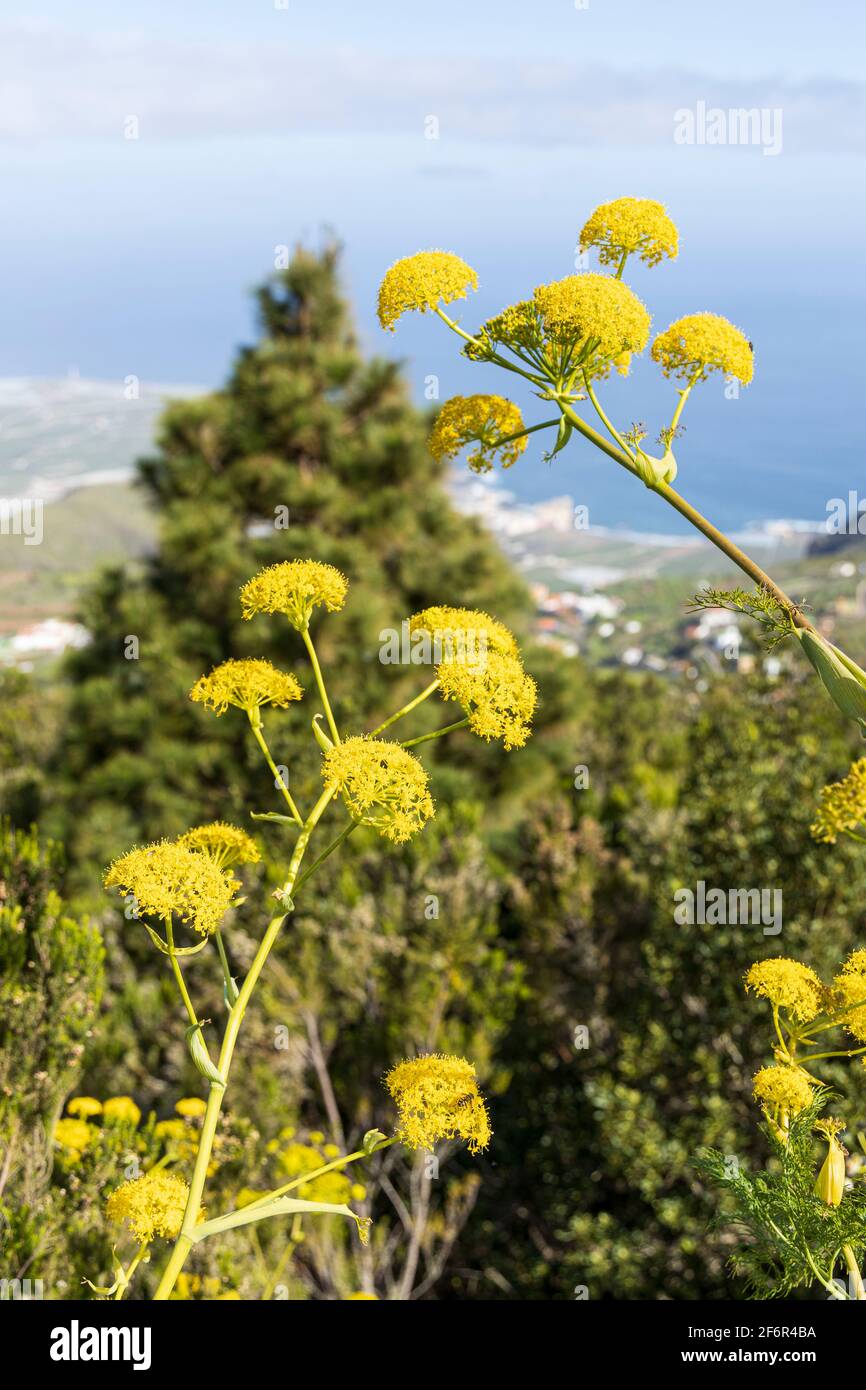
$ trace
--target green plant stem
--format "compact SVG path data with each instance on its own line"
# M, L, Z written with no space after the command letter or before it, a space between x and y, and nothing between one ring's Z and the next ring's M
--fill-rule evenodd
M388 728L416 708L438 688L440 683L438 676L418 695L390 716L381 724L371 731L370 737L374 737Z
M340 744L341 740L330 704L320 666L313 642L307 626L301 630L301 635L307 650L314 673L317 686L331 734L334 743Z
M453 731L466 727L469 723L469 717L465 718L443 727L437 730L404 742L400 745L404 748L411 748L432 740L436 739Z
M681 496L670 484L659 481L650 488L686 519L730 559L759 586L769 591L790 614L795 625L806 630L815 630L787 594L744 552ZM608 441L576 413L567 401L559 400L562 411L578 431L598 448L634 475L639 476L636 466L623 450Z
M146 1240L142 1242L139 1248L119 1282L113 1297L114 1301L122 1300L132 1280L134 1273L149 1247L150 1242Z
M293 818L299 826L303 826L303 820L293 799L273 759L266 741L261 723L255 723L251 717L250 722L253 734L256 739L274 778L274 784L281 792L291 812Z
M353 1162L383 1150L398 1142L395 1136L385 1139L369 1150L358 1150L334 1160L316 1169L302 1174L276 1190L267 1193L253 1202L246 1205L243 1210L250 1211L273 1200L330 1172L338 1170Z
M174 949L174 943L172 922L170 914L163 919L166 927L166 937L169 948L169 957L177 985L191 1024L198 1025L197 1015L188 991L186 985L181 968Z
M154 1296L155 1301L166 1301L172 1291L192 1246L191 1232L198 1223L204 1187L218 1121L226 1088L224 1084L211 1082L182 1228ZM288 914L284 914L271 919L248 972L240 988L238 998L229 1015L219 1056L218 1070L227 1082L238 1035L250 998ZM286 880L280 891L282 897L290 901L310 837L335 793L335 788L325 788L304 825L295 845Z
M299 892L324 861L358 828L359 822L353 821L348 824L305 871L300 877L295 885L295 893Z
M221 963L226 988L230 990L232 979L230 967L221 931L218 928L214 934Z

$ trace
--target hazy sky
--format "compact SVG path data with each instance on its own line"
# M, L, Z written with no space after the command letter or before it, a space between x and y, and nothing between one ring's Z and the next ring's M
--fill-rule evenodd
M832 362L839 451L860 447L853 417L864 387L859 337L863 300L866 3L733 0L719 7L688 0L534 0L436 0L436 4L305 0L149 0L139 4L34 2L26 8L0 3L0 173L5 197L0 375L58 375L75 366L85 376L215 384L252 325L247 291L273 267L275 248L335 230L346 245L345 273L366 345L404 355L416 391L431 372L441 375L443 394L482 387L427 318L404 324L394 339L380 334L372 312L381 272L397 257L431 245L458 251L480 271L480 294L461 310L471 326L542 281L571 272L579 227L596 203L628 193L661 198L682 228L682 252L675 265L633 277L658 326L691 309L716 309L740 323L757 343L758 376L736 421L769 451L769 470L813 466L828 399L811 385L816 364ZM781 111L781 153L766 155L760 144L676 144L676 112L701 105ZM640 372L629 409L645 408Z

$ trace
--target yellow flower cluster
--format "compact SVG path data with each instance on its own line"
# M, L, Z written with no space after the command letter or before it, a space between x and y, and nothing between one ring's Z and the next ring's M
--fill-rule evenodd
M385 1076L385 1085L397 1105L399 1121L398 1138L409 1147L432 1149L439 1140L460 1138L466 1142L471 1153L476 1153L487 1147L492 1133L484 1100L479 1091L474 1066L464 1058L439 1054L428 1054L399 1063Z
M190 700L203 704L220 716L231 706L242 709L252 718L255 710L262 706L269 705L286 708L290 702L302 699L303 691L294 676L277 670L269 661L261 659L229 659L198 679L190 692Z
M351 815L362 824L371 826L386 838L398 843L407 841L434 815L435 809L430 795L427 775L422 765L414 755L394 742L362 737L352 737L333 747L325 754L322 768L325 785L338 788Z
M189 1191L188 1184L177 1175L158 1168L122 1185L109 1196L106 1206L106 1214L109 1220L117 1224L126 1224L138 1241L144 1243L159 1237L174 1240L180 1232Z
M531 733L531 721L537 701L537 685L524 669L516 641L507 628L484 612L443 606L425 609L410 619L411 633L428 632L433 642L441 695L443 699L458 702L467 714L471 731L486 740L501 739L506 750L523 746Z
M811 1103L813 1094L808 1077L800 1068L789 1065L775 1065L758 1070L753 1079L754 1096L769 1110L780 1108L792 1115L798 1113Z
M393 331L395 322L406 312L434 310L441 302L448 303L465 297L468 289L478 290L478 274L459 257L452 253L435 250L416 254L398 261L387 271L380 286L378 298L378 318L383 329Z
M240 886L239 882L216 865L207 855L173 842L163 841L130 851L115 861L106 872L103 880L106 887L117 887L134 898L139 912L154 915L166 921L173 913L203 935L216 929Z
M224 822L216 822L194 828L179 837L177 843L206 854L219 865L223 867L236 862L245 863L258 863L261 857L256 843L245 831Z
M660 364L666 377L673 376L698 381L705 380L711 371L718 370L748 386L752 379L754 366L752 346L743 333L722 316L706 313L699 313L680 318L655 338L651 351L652 359Z
M835 993L835 1012L845 1011L841 1021L844 1027L861 1043L866 1043L866 950L858 949L852 952L845 962L840 973L836 975L833 982Z
M346 1204L350 1199L363 1200L366 1195L366 1188L361 1184L355 1182L343 1171L336 1170L320 1175L301 1185L291 1194L301 1199L326 1202L336 1204ZM279 1166L286 1177L292 1179L313 1172L338 1158L340 1151L335 1145L326 1144L319 1148L297 1141L292 1141L279 1153Z
M183 1098L175 1104L175 1110L178 1115L185 1119L200 1119L204 1116L207 1107L205 1101L198 1097Z
M486 659L480 667L458 661L443 662L437 669L442 697L446 700L458 702L468 716L470 730L484 740L501 739L506 750L524 746L531 733L531 722L537 702L537 685L525 671L519 657L495 651L488 651Z
M468 444L475 442L479 446L469 454L467 462L474 471L481 473L492 470L494 458L498 455L504 469L512 466L527 447L526 435L501 445L498 441L525 429L521 412L515 404L498 395L473 395L468 397L458 396L446 401L440 411L428 442L431 454L438 460L453 458Z
M580 249L584 251L592 247L597 248L601 265L618 265L624 254L637 254L641 260L651 266L657 265L664 257L675 259L678 252L678 231L662 204L653 200L630 197L624 197L597 207L585 224L579 238Z
M508 306L498 314L485 321L475 336L478 345L469 342L464 349L464 354L472 360L484 360L497 345L504 345L518 352L540 353L544 346L543 329L538 306L534 301L521 301L513 305Z
M130 1096L116 1096L106 1100L103 1107L103 1119L108 1122L127 1123L137 1126L141 1118L141 1110Z
M97 1131L89 1125L84 1119L64 1118L57 1122L54 1132L54 1139L63 1151L63 1156L69 1164L79 1162L83 1152L91 1142Z
M244 619L249 620L257 613L283 613L298 630L306 629L314 606L324 605L329 612L339 611L343 606L348 588L348 579L332 565L307 559L297 559L267 566L245 583L239 591Z
M586 273L571 276L536 289L534 297L546 335L561 347L570 348L572 364L582 364L591 375L602 376L608 372L612 362L626 354L640 353L647 344L650 328L650 317L644 305L626 285L610 276L596 273Z
M766 998L773 1004L784 1008L800 1022L809 1022L822 1010L825 998L824 986L815 972L808 966L789 958L775 958L758 962L751 966L745 977L746 989Z
M101 1115L103 1107L100 1101L92 1097L82 1096L71 1099L66 1106L67 1111L69 1115L79 1117L85 1120Z
M477 661L480 653L490 650L514 656L518 655L518 647L515 638L505 626L483 611L439 605L430 607L412 616L409 621L410 633L427 632L432 640L445 654L445 660L464 659Z
M852 765L847 775L839 781L825 786L821 793L821 800L811 832L817 840L828 843L835 843L838 835L856 830L857 826L866 819L866 758L861 758Z

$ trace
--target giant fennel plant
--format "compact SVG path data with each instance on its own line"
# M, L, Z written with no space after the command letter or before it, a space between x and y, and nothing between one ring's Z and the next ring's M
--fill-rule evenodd
M505 469L515 465L536 432L556 431L547 459L551 459L579 436L645 485L714 544L755 583L754 590L708 590L697 597L697 605L729 607L757 619L770 646L788 638L796 639L837 707L866 733L866 672L819 633L803 611L758 564L675 489L683 414L692 391L716 372L747 387L754 376L754 347L742 331L717 313L701 312L683 315L650 340L651 320L647 308L623 279L630 258L655 267L679 254L679 232L661 202L626 196L596 208L583 227L579 239L581 253L596 251L601 269L573 274L536 288L486 321L471 334L444 309L478 288L478 273L457 255L439 250L423 251L397 261L385 274L377 297L379 321L390 332L407 311L433 312L462 343L462 353L473 363L492 364L530 384L538 398L552 406L552 416L527 426L517 405L501 395L483 394L453 397L442 405L429 440L433 455L451 459L466 449L471 469L488 472L498 460ZM619 428L603 406L603 388L612 371L627 376L633 359L647 349L665 378L677 383L673 411L657 433L658 456L644 447L649 432L642 423Z
M429 608L409 619L414 660L435 666L435 676L416 696L367 734L341 734L309 627L316 609L333 613L344 607L349 581L334 567L307 558L270 565L242 586L240 597L244 619L282 614L305 646L321 707L312 720L312 732L321 751L322 790L311 808L300 808L266 738L263 713L286 708L305 694L295 676L259 659L227 660L196 682L189 696L219 717L234 709L244 714L286 807L280 812L251 813L255 819L275 823L295 837L286 876L274 894L279 908L266 924L250 968L239 983L233 972L227 917L242 887L233 870L260 857L255 841L244 829L219 822L194 828L177 838L131 849L110 865L103 882L124 895L127 915L140 922L172 971L192 1059L208 1086L207 1100L193 1096L182 1102L201 1124L193 1152L174 1151L109 1194L105 1215L136 1243L132 1255L116 1259L114 1284L97 1288L98 1294L122 1299L155 1240L174 1243L154 1296L161 1301L172 1296L191 1250L200 1242L250 1224L275 1218L338 1217L354 1221L360 1240L366 1241L370 1222L345 1202L310 1199L313 1181L335 1175L398 1142L412 1149L432 1149L439 1140L463 1141L473 1155L487 1147L491 1136L489 1116L472 1063L460 1057L429 1053L397 1062L383 1080L399 1116L392 1137L371 1129L355 1152L322 1154L328 1160L312 1170L306 1162L288 1182L265 1194L249 1193L229 1211L214 1215L208 1207L207 1180L213 1169L214 1144L245 1014L277 938L289 928L295 903L321 864L362 824L397 845L418 834L435 813L426 771L412 748L464 728L507 749L522 747L529 735L537 694L512 633L486 613L451 607ZM200 1017L194 1001L193 958L214 947L223 976L225 1013L218 1049L211 1044L213 1021ZM437 692L460 711L460 716L431 733L400 741L382 736ZM309 864L306 856L331 803L343 804L344 825ZM88 1141L91 1114L74 1111L63 1121L59 1141L69 1153Z

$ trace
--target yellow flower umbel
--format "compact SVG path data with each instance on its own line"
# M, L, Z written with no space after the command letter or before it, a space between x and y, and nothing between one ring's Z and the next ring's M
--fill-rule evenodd
M68 1163L77 1163L97 1132L82 1119L66 1118L58 1121L55 1127L54 1140L62 1148L63 1156Z
M458 396L444 402L428 441L430 452L437 461L456 457L464 447L474 442L478 447L468 454L468 466L478 473L490 472L497 454L504 468L512 467L527 446L526 436L500 444L500 440L525 429L521 412L515 404L498 395L473 395L468 397Z
M678 252L678 231L662 204L653 200L630 197L624 197L597 207L585 224L580 234L579 243L581 251L596 247L601 265L619 265L625 256L635 254L648 265L655 266L665 257L675 259Z
M816 1195L829 1206L839 1206L844 1195L846 1175L845 1150L836 1137L844 1127L843 1122L829 1118L816 1122L815 1128L827 1141L828 1151L816 1181L814 1189Z
M753 1094L769 1112L778 1109L790 1115L796 1114L810 1105L814 1096L808 1077L799 1067L788 1065L775 1065L758 1070L753 1079Z
M278 563L264 568L241 587L240 596L244 620L248 620L258 613L283 613L298 631L306 630L314 607L323 604L330 613L340 610L343 606L348 588L348 580L339 570L328 564L307 559L299 559Z
M854 762L845 778L822 788L821 801L811 830L814 837L821 842L834 844L839 834L851 835L866 818L866 757Z
M751 966L745 977L746 991L751 990L767 999L773 1004L784 1008L801 1023L809 1022L822 1010L825 998L824 986L817 975L810 967L789 958L776 958L758 962Z
M426 773L421 763L412 753L393 742L363 737L352 737L331 748L324 756L322 772L325 785L338 788L349 812L360 823L373 827L384 837L398 843L408 841L435 813Z
M240 886L239 882L224 871L205 854L173 842L163 841L145 847L132 850L115 861L106 873L103 880L106 887L116 886L134 898L139 913L151 914L167 921L173 914L203 935L215 931Z
M526 359L526 354L542 354L544 347L544 332L538 305L530 299L508 306L499 313L486 320L475 335L476 342L465 345L463 352L470 360L484 361L499 346L505 346Z
M422 312L436 309L440 303L449 303L465 297L468 289L478 290L478 274L459 257L452 253L435 250L418 253L397 261L386 273L380 286L378 298L378 318L383 329L394 331L394 324L405 312L415 310Z
M85 1120L98 1116L102 1113L102 1103L93 1097L81 1096L72 1099L68 1102L66 1108L68 1114Z
M176 1113L184 1119L201 1119L204 1115L206 1111L206 1102L202 1099L198 1097L181 1098L182 1099L176 1103L175 1108Z
M661 365L665 377L677 377L694 382L705 380L712 371L718 370L746 385L752 381L754 368L752 347L744 334L724 317L708 313L699 313L680 318L655 338L651 351L652 359Z
M118 1224L126 1224L139 1243L147 1243L157 1237L175 1240L180 1232L189 1191L188 1184L178 1175L162 1170L153 1170L136 1179L123 1184L109 1196L106 1206L106 1214L109 1220ZM204 1215L203 1209L199 1216L200 1221Z
M484 1100L479 1091L474 1066L462 1057L431 1054L398 1063L385 1077L385 1085L397 1105L399 1118L398 1137L407 1147L432 1149L438 1141L445 1139L463 1139L473 1154L487 1147L491 1136L489 1118Z
M294 676L277 670L269 661L261 659L230 659L219 665L208 675L200 676L190 692L190 700L203 704L220 716L231 706L244 710L252 722L258 718L258 710L265 705L286 708L291 702L302 699L303 691Z
M216 822L194 828L179 837L177 843L206 854L222 868L234 863L258 863L262 857L255 842L245 831L224 822Z
M525 671L519 657L493 650L487 653L486 661L479 667L459 661L444 661L437 669L442 698L459 703L468 717L470 731L488 741L499 738L507 751L524 746L531 733L531 722L537 702L537 685Z
M137 1126L141 1118L141 1110L130 1096L117 1096L106 1099L103 1109L103 1117L106 1122L127 1123Z
M514 656L519 655L516 639L505 626L483 611L446 606L430 606L409 618L410 633L428 632L435 651L441 653L441 660L464 660L477 665L488 650Z
M624 356L641 352L647 344L650 328L650 317L644 305L625 284L609 275L586 273L571 276L536 289L534 296L546 336L559 346L570 350L572 365L582 365L589 375L600 377L607 375L612 364L627 366Z
M834 992L834 1013L843 1015L838 1020L847 1031L860 1043L866 1043L866 949L857 949L852 952L845 962L840 973L836 975L833 982Z

